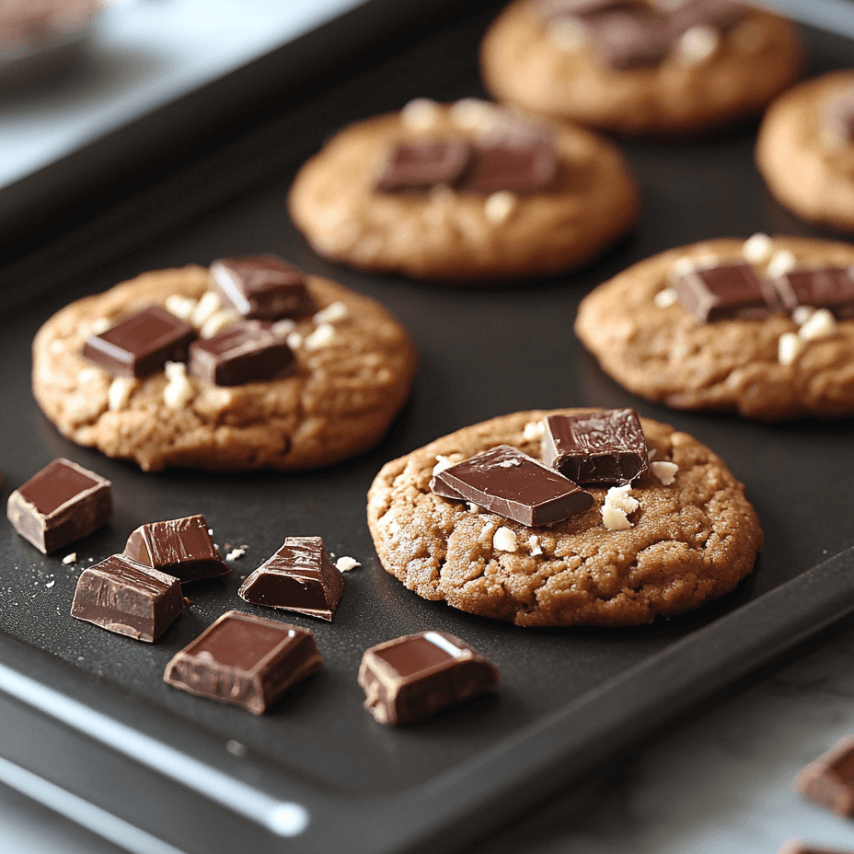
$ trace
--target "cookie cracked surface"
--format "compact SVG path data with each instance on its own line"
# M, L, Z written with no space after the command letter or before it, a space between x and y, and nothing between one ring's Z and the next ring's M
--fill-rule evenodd
M584 515L545 527L530 528L460 502L441 498L430 491L429 482L438 457L462 460L500 444L508 444L539 459L539 441L528 427L551 413L575 414L585 410L570 410L518 412L464 428L383 466L368 494L368 523L383 567L424 599L441 601L467 612L511 621L521 626L635 625L687 611L727 592L751 572L762 541L761 527L742 487L719 457L691 436L649 419L640 419L653 459L678 465L675 480L668 486L648 471L635 481L631 493L641 504L630 516L631 528L612 531L603 525L601 510L608 489L590 488L596 503Z

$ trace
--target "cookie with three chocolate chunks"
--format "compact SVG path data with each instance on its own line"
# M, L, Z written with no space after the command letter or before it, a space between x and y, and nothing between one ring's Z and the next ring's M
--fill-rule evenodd
M750 264L740 262L693 269L675 278L674 288L682 304L699 322L712 322L728 318L761 318L777 306L773 287L758 276Z
M98 564L84 568L78 580L70 614L75 618L92 623L113 632L147 642L155 642L182 612L184 603L179 580L171 575L159 571L120 554L112 556Z
M854 816L854 737L849 736L839 740L829 751L820 756L800 772L795 779L795 787L802 796L825 808L842 816L849 817Z
M854 267L826 267L815 269L802 269L794 270L773 279L772 283L783 306L789 311L793 311L799 306L807 306L813 308L825 308L831 311L837 319L854 319Z
M251 603L285 610L289 610L331 621L343 593L344 581L341 573L331 564L321 537L288 537L278 551L245 579L238 592L239 597Z
M357 679L366 694L365 707L379 723L389 725L409 724L430 716L450 706L482 694L499 682L499 671L468 644L445 632L434 630L401 637L378 645L364 652Z
M471 162L473 154L472 146L463 140L448 139L444 140L420 140L396 145L389 156L377 181L377 190L387 192L425 191L440 185L455 185Z
M12 493L7 501L7 515L16 531L42 552L47 554L85 537L102 527L112 517L111 481L67 459L57 458Z
M218 548L213 544L207 522L201 514L177 519L145 524L133 531L128 539L123 553L141 564L177 578L183 583L222 576L230 573L231 569L221 558Z
M204 698L239 706L255 714L263 714L294 684L308 677L324 665L311 631L297 626L231 611L224 614L198 637L173 657L165 668L164 681L175 687Z

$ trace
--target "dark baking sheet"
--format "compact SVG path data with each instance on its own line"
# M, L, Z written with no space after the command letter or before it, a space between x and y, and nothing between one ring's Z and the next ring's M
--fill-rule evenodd
M770 200L752 166L753 125L735 128L710 140L673 144L632 143L624 146L642 184L646 207L639 230L598 264L570 277L497 288L455 290L340 269L316 257L285 219L284 196L296 168L338 127L425 94L443 100L480 93L473 50L498 5L491 2L452 25L430 30L399 53L391 38L371 71L308 91L302 101L285 96L270 106L274 118L139 195L0 270L0 389L0 467L4 469L3 497L51 459L63 454L113 479L117 515L106 529L74 547L83 563L120 551L130 530L146 521L202 512L221 543L249 545L232 576L190 590L194 604L155 646L143 645L73 620L68 614L79 568L39 554L4 524L0 531L0 758L31 771L191 854L212 850L388 852L454 850L716 688L854 607L854 559L849 552L807 574L808 569L854 544L850 506L852 422L751 425L731 416L678 414L633 398L604 376L570 331L578 301L591 287L634 261L674 245L706 237L770 232L819 233L795 221ZM685 428L724 456L756 507L768 539L755 574L732 594L692 614L633 630L524 631L419 600L380 569L364 522L364 495L381 463L466 424L519 409L570 405L636 406L642 414ZM42 418L29 393L29 342L42 321L68 301L146 270L269 249L381 300L410 328L423 360L412 399L380 447L357 460L323 471L289 476L266 473L227 476L177 470L152 476L67 442ZM279 617L312 628L328 666L262 718L185 695L160 682L169 657L229 607L254 610L235 596L240 580L290 535L321 534L331 552L355 556L364 566L347 575L345 596L332 626L297 616ZM442 628L471 642L501 668L504 680L494 693L419 726L400 730L381 728L363 711L356 676L362 649L385 639L426 628ZM809 44L815 72L844 64L852 42L810 31ZM307 812L309 823L296 837L280 834ZM247 748L243 757L225 748L233 739Z

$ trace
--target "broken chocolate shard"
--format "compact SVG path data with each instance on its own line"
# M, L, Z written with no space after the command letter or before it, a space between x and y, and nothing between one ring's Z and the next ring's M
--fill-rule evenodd
M469 143L463 140L436 140L434 141L417 141L398 144L391 153L377 181L376 188L381 191L389 192L422 191L441 184L451 185L456 183L468 165L472 155L472 149Z
M833 748L820 756L801 771L795 779L795 787L802 796L825 808L842 816L850 817L854 815L854 737L848 736L838 741Z
M776 296L772 285L760 279L748 263L736 263L704 268L698 268L678 277L673 285L683 306L700 322L711 322L727 319L760 319L777 307Z
M612 409L572 416L558 415L546 416L542 443L542 462L559 471L571 480L581 485L628 484L648 468L648 449L638 416L634 408Z
M667 17L649 10L634 8L624 9L620 8L592 14L580 19L583 31L599 62L606 67L619 70L656 65L670 53L674 43Z
M194 341L190 348L189 373L215 385L230 386L277 379L289 374L295 368L295 356L287 342L272 332L269 324L256 321L247 321L238 324L213 337Z
M593 496L581 489L569 479L510 446L502 445L436 473L430 483L430 490L443 497L469 501L487 510L530 527L545 525L583 514L594 505Z
M41 551L47 554L85 537L102 527L112 516L111 482L67 459L59 458L53 461L10 495L7 504L7 515L16 531Z
M262 714L291 686L320 669L323 663L312 633L299 627L233 611L224 614L202 634L172 658L165 670L164 681L177 688L202 697L239 706L255 714Z
M71 611L72 617L95 624L110 631L129 636L141 641L154 642L183 611L183 600L178 579L143 565L124 555L113 555L101 563L84 569L79 578Z
M557 160L552 142L548 133L514 131L511 125L500 125L494 133L487 134L475 144L473 159L460 184L460 189L467 192L485 194L503 191L508 191L522 194L538 192L548 188L554 181L557 170Z
M412 723L450 706L483 693L499 682L499 671L472 647L452 635L439 631L429 631L399 638L374 646L364 652L357 681L366 693L365 707L380 724L394 725Z
M312 313L315 305L306 285L306 277L300 270L274 255L218 259L210 267L211 282L225 305L232 307L245 318L273 321L285 318L294 318Z
M243 583L238 593L246 602L297 612L331 621L343 593L344 583L342 575L332 564L320 537L289 537L277 552L250 575Z
M130 534L124 550L124 554L144 565L176 577L183 583L221 576L230 573L231 569L222 559L217 548L212 542L207 523L202 514L188 517L142 525Z
M815 308L826 308L832 312L837 319L849 319L854 317L854 278L851 268L822 268L795 270L773 279L772 283L784 307L790 311L801 305Z
M89 337L84 345L83 356L116 376L143 378L162 370L167 361L186 362L189 344L196 336L196 330L164 309L154 306L129 317L102 333Z
M844 141L854 142L854 85L843 93L830 101L827 105L825 113L825 122L833 134Z

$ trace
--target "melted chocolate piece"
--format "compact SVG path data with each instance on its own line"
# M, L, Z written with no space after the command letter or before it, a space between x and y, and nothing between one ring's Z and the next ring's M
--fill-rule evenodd
M364 651L357 681L366 693L365 707L379 723L391 725L412 723L450 706L485 692L499 681L499 671L470 646L452 635L439 631L426 631L380 644Z
M670 27L676 36L695 26L707 26L723 32L732 27L745 17L749 11L749 7L742 3L731 0L690 0L673 10L670 16Z
M828 103L825 113L825 121L830 130L842 139L849 142L854 142L854 85L839 96Z
M230 386L276 379L289 374L295 366L295 357L287 342L272 332L269 325L256 321L245 321L211 338L197 340L190 346L189 373L215 385Z
M648 468L648 450L638 416L634 409L624 408L572 416L552 415L545 419L546 428L542 441L542 462L554 468L576 483L587 485L607 483L616 484L628 484Z
M124 554L144 565L176 577L183 583L225 575L232 571L222 559L208 532L208 524L203 516L195 515L174 520L145 524L131 533L124 550Z
M594 503L593 496L582 490L569 479L510 446L501 445L437 473L430 482L430 490L443 497L469 501L487 510L530 527L550 524L586 512Z
M849 817L854 816L854 738L848 737L842 739L829 751L819 757L799 773L795 781L796 789L802 796L827 809L840 815Z
M101 563L84 569L79 578L71 611L72 617L95 624L110 631L148 642L154 642L183 611L183 600L178 579L145 566L124 555L113 555Z
M436 141L417 141L398 144L392 152L376 184L378 190L388 192L422 191L441 184L452 185L457 182L470 162L472 155L471 145L463 140L438 140Z
M16 531L41 551L47 554L85 537L104 525L112 517L111 481L66 459L60 458L53 461L10 495L7 504L7 515Z
M155 306L146 309L122 321L103 333L88 338L84 345L83 356L115 375L140 378L148 376L161 370L167 361L186 362L189 343L197 336L194 329L164 309Z
M771 280L784 307L790 311L800 305L830 309L838 319L846 319L854 317L854 278L851 268L823 268L808 270L796 270Z
M323 663L311 632L296 626L265 619L233 611L224 614L202 634L172 658L165 669L164 680L173 686L202 697L240 706L255 714L262 714L292 685L320 669Z
M605 67L620 70L657 64L671 52L673 41L667 17L645 9L615 9L593 14L581 19L582 26L596 56Z
M461 190L474 193L489 194L500 191L509 191L519 193L532 193L546 189L553 183L557 170L557 160L550 134L542 129L524 127L520 128L508 123L499 127L479 140L474 147L474 158L460 185Z
M306 277L301 271L276 256L270 255L220 259L212 263L210 269L211 283L225 305L233 307L238 313L247 318L272 321L284 318L293 318L311 313L316 307L306 285Z
M344 589L343 575L331 564L321 537L286 538L282 547L245 580L237 593L247 602L297 612L331 621Z
M734 263L703 269L694 270L678 278L674 285L680 300L687 310L700 322L712 322L723 319L755 319L763 317L776 307L776 298L771 285L759 279L748 263Z
M571 17L580 17L593 13L610 9L629 7L636 7L638 4L632 0L535 0L535 5L540 14L548 20Z

